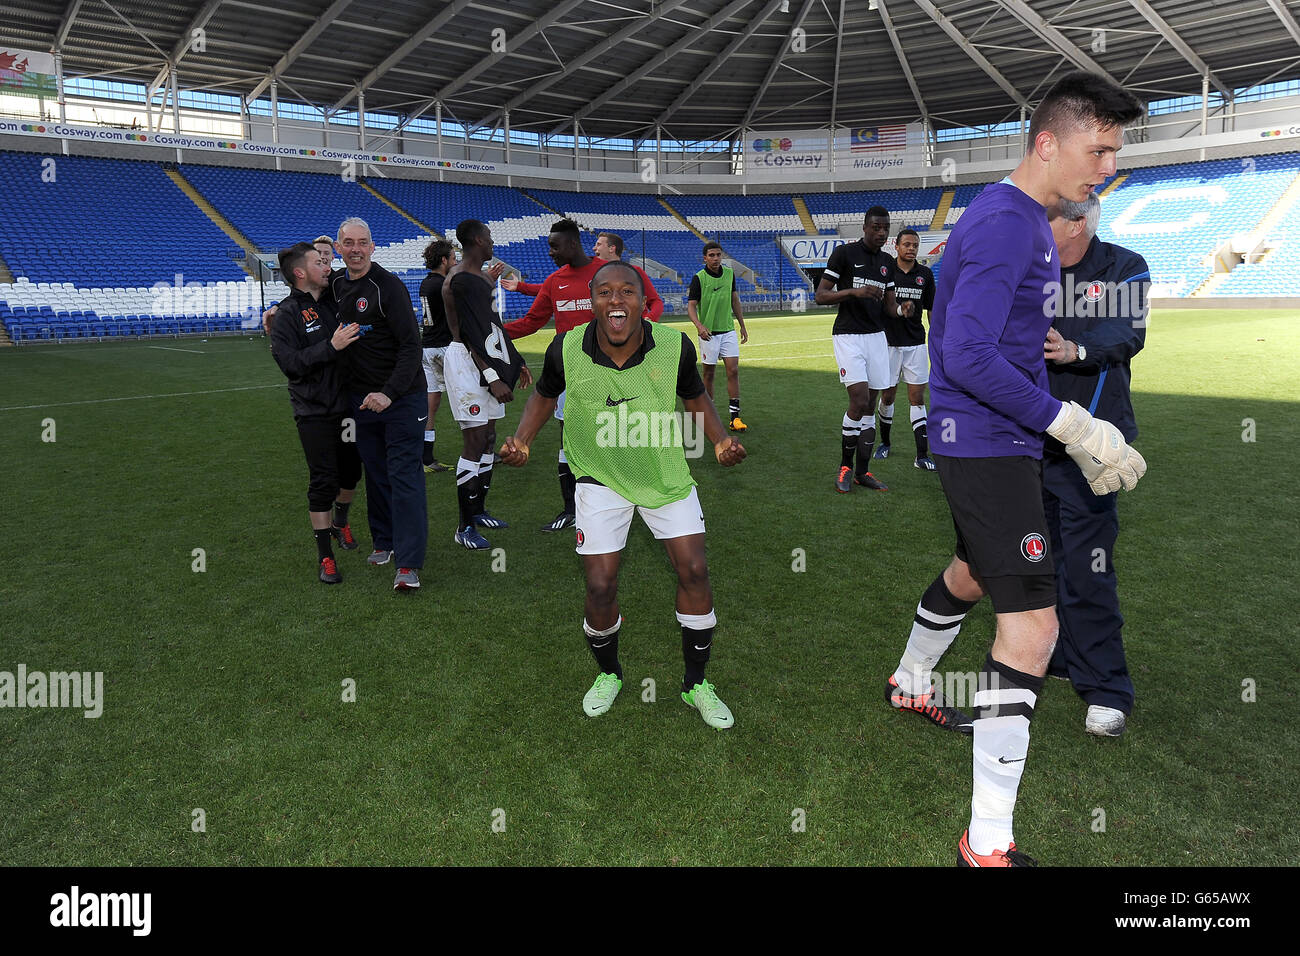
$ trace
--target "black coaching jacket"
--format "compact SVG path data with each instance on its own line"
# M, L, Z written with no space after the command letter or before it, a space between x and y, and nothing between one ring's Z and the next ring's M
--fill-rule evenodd
M271 329L271 348L273 357L289 380L289 392L295 419L341 416L348 411L348 402L342 386L339 363L340 353L334 349L330 341L339 324L331 296L326 292L319 301L306 292L295 289L279 305Z

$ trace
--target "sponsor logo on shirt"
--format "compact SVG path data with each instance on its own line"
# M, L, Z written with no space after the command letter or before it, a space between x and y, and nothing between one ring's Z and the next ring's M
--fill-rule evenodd
M568 312L591 311L592 307L590 298L574 299L556 300L555 305L555 311L560 312Z

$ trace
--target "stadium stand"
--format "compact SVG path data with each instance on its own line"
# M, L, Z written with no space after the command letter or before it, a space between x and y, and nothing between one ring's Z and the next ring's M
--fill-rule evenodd
M0 174L8 186L0 198L6 228L0 236L0 254L17 280L0 286L0 319L15 342L232 331L256 326L263 299L274 302L286 292L279 282L262 286L235 262L243 253L171 180L163 163L59 156L54 181L44 181L41 155L0 151ZM449 235L463 218L480 218L492 226L498 256L536 283L553 270L545 239L558 214L573 217L589 234L608 229L624 236L627 259L644 259L670 312L683 312L689 279L701 266L699 232L717 239L744 273L737 283L746 308L786 308L791 291L809 282L780 249L779 234L805 234L791 195L671 195L664 202L648 194L584 193L398 179L373 179L364 186L331 175L185 164L178 170L231 224L266 254L355 214L369 221L379 244L375 259L401 276L415 300L424 271L421 254L430 237L416 223L372 194L372 189L417 220ZM1104 201L1100 236L1141 252L1150 263L1157 294L1185 296L1210 288L1217 295L1293 295L1300 286L1300 218L1288 213L1300 199L1300 153L1133 169L1116 177ZM944 195L952 193L946 221L954 223L986 183L952 187L809 194L801 196L821 234L834 233L877 203L891 210L892 226L927 229ZM1212 256L1236 235L1254 260L1214 276ZM507 292L506 317L519 317L533 300ZM103 242L106 228L128 241ZM303 231L303 209L315 223Z

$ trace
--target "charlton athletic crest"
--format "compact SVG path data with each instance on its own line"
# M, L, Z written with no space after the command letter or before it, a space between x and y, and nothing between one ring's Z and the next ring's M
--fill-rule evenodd
M1103 285L1099 282L1093 282L1087 286L1084 294L1087 301L1095 302L1101 299L1103 294Z
M1027 560L1036 563L1044 559L1046 549L1044 538L1039 533L1032 533L1025 536L1021 543L1022 554Z
M358 299L356 304L356 308L358 312L362 312L366 310L368 306L368 300L363 297Z
M576 532L576 542L578 546L582 546L585 540L584 532L579 528Z
M477 404L472 404L469 408L469 413L472 415L478 415L480 412L480 406Z
M883 276L887 276L888 274L886 266L880 266L880 274Z
M924 276L917 276L915 281L918 286L924 286Z

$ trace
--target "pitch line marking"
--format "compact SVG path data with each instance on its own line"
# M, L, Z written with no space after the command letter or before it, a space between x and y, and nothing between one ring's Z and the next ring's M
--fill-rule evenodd
M66 402L20 406L10 406L0 407L0 412L14 410L26 410L116 402L190 396L286 387L284 383L248 386L177 393L166 393Z
M205 352L197 350L181 349L180 348L156 346L147 346L148 349L161 350L165 350L183 352L194 354L206 354Z

